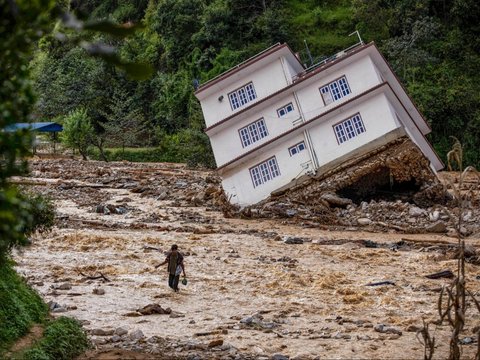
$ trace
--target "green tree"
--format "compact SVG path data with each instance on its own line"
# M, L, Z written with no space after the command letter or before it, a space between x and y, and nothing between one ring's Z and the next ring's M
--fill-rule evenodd
M88 148L92 144L95 133L86 109L80 108L71 112L65 119L63 125L63 130L61 134L61 139L67 147L76 150L78 150L84 160L87 160Z
M0 261L4 260L8 250L17 245L24 244L26 240L25 231L32 226L34 220L30 212L31 204L22 197L17 189L10 184L9 180L10 176L24 174L26 170L26 163L19 160L29 152L31 138L26 131L9 132L1 131L7 126L16 122L28 122L34 99L29 74L28 64L30 60L34 44L52 23L51 12L54 6L54 2L49 0L25 1L0 0L0 65L0 211Z
M140 110L135 107L134 100L126 90L124 87L118 87L115 91L112 101L108 107L109 111L104 114L107 121L103 125L105 132L105 137L109 145L115 147L121 146L123 151L126 146L134 146L137 142L137 138L144 129L145 118Z

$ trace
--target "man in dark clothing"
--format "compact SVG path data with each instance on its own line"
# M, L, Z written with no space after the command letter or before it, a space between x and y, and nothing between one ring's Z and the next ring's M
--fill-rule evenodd
M183 260L183 256L178 250L178 245L172 245L171 250L167 254L166 259L161 263L154 268L157 268L165 264L168 264L167 269L169 276L169 285L176 293L179 289L178 290L179 277L183 270L183 276L186 277L184 264Z

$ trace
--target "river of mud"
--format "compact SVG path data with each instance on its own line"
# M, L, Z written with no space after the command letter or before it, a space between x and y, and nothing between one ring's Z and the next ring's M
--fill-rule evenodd
M214 358L237 359L269 359L275 354L298 359L329 358L399 359L423 357L424 348L417 338L423 319L430 322L438 319L437 303L441 286L450 284L451 279L427 279L425 275L449 269L455 272L457 262L454 258L455 238L436 234L404 234L393 231L376 233L354 228L335 231L326 226L315 228L274 220L225 219L218 209L190 193L201 184L212 185L211 173L188 170L179 165L75 162L71 160L35 160L28 186L53 198L57 207L57 225L50 233L36 235L31 246L15 256L18 269L47 301L54 301L61 310L52 314L72 316L82 321L98 352L90 358L100 358L99 352L114 348L142 353L147 357L205 359ZM153 267L164 259L164 254L174 242L184 254L188 283L176 294L167 287L167 270ZM472 303L462 337L465 343L462 347L466 359L472 357L477 346L473 328L479 324L480 316ZM447 358L450 329L444 324L430 326L436 339L435 358ZM475 294L480 293L479 265L467 263L467 288ZM136 310L153 303L172 310L170 314L141 315ZM162 179L164 190L146 194L137 188ZM465 241L475 249L480 245L480 236L474 234ZM118 327L129 332L119 336ZM388 282L377 286L366 286L378 282ZM116 173L123 181L115 182ZM105 277L91 280L100 274Z

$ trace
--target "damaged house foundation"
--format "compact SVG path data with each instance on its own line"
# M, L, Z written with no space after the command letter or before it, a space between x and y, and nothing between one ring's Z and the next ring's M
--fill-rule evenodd
M277 44L200 86L195 94L201 103L207 128L206 132L211 142L225 194L230 203L247 209L254 204L265 205L274 198L277 203L287 196L289 202L319 206L346 206L349 201L359 202L370 199L381 198L414 200L419 205L427 205L440 199L444 193L435 173L442 168L443 164L425 137L431 130L382 55L374 44L359 43L310 68L305 68L286 44Z

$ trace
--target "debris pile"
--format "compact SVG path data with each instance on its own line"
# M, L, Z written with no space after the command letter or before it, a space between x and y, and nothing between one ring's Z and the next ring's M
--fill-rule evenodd
M31 185L40 179L44 185L45 179L59 179L38 189L56 199L72 200L79 206L90 207L93 211L107 215L114 214L125 216L140 211L127 205L131 200L128 196L114 204L108 202L111 198L108 191L98 191L106 189L124 189L143 198L151 198L177 208L203 208L207 211L221 210L225 218L278 218L307 227L332 226L339 228L360 228L398 231L408 233L452 233L458 219L459 209L449 192L453 184L447 182L445 187L430 169L427 161L415 145L407 138L400 138L369 153L347 161L333 169L316 176L305 177L294 186L273 193L271 197L255 205L243 208L230 204L220 185L220 178L208 171L190 170L179 164L150 164L119 162L111 163L57 159L35 161L31 163L32 172ZM469 235L480 231L480 213L467 209L462 216L463 225L460 230L463 235ZM131 228L144 228L147 223L168 222L169 215L157 213L145 213L141 218L142 223L133 223L125 225ZM212 220L195 212L181 211L186 223L208 223ZM479 205L471 201L468 205L472 208Z
M447 190L449 184L443 185L430 168L428 162L417 147L408 139L400 138L365 155L346 161L334 169L319 175L305 178L297 184L289 188L282 189L273 194L267 199L255 205L233 211L231 205L227 210L230 216L234 215L246 218L284 218L296 223L303 222L305 226L333 225L339 227L380 227L408 233L440 233L453 232L459 215L459 207ZM463 214L464 226L460 229L463 235L469 235L480 231L480 214L467 209Z

